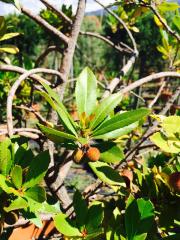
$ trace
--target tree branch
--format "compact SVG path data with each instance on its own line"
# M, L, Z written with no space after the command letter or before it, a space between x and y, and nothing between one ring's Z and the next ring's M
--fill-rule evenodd
M84 14L85 12L86 0L79 0L78 7L74 23L72 27L72 30L70 35L68 44L64 52L62 61L59 72L63 75L63 79L66 83L70 70L74 53L77 40L80 30L81 25L83 20Z
M21 6L21 11L25 14L32 19L41 26L47 30L51 33L53 34L65 43L68 44L69 39L68 38L68 37L56 29L56 28L49 24L49 23L39 16L34 14L28 9L23 6Z
M71 19L62 12L62 11L58 9L54 6L47 0L40 0L46 7L52 11L58 16L61 18L62 18L67 22L70 24L72 24L73 23Z
M164 27L167 32L173 36L179 41L177 42L180 42L180 38L179 34L172 30L169 25L165 22L159 13L154 5L155 4L151 4L150 6L149 4L149 7L157 17L161 23Z
M44 58L50 53L53 51L57 51L61 53L62 55L62 49L60 49L56 46L49 46L49 47L45 49L45 50L37 59L35 63L36 68L38 65L39 67L39 65Z
M175 77L180 78L180 73L174 72L159 72L161 73L156 73L151 75L138 80L128 86L127 86L119 92L123 93L122 94L126 93L146 83L160 78L167 77Z
M103 95L103 98L105 98L109 96L110 94L111 93L112 93L121 81L123 76L127 74L135 62L136 58L134 55L133 55L128 61L125 66L121 69L121 74L120 78L114 78L110 83L108 86L108 90L105 91Z
M131 53L133 52L128 49L122 48L121 47L117 45L109 39L108 38L97 33L90 32L86 32L80 31L80 35L91 36L89 37L94 37L103 41L112 47L120 52L124 52Z
M131 40L134 50L135 55L138 56L138 54L137 45L135 40L131 32L128 28L125 22L120 18L112 11L109 9L98 0L95 0L95 2L96 2L101 6L110 14L115 18L116 18L116 19L124 28L128 34L130 39L131 39Z
M16 91L22 82L23 81L30 76L36 73L43 73L52 74L60 76L62 75L57 71L55 70L40 68L36 68L38 69L33 69L29 71L27 71L18 78L13 85L10 90L8 95L7 102L7 124L9 137L13 135L13 125L12 108L13 98L14 98Z
M13 72L21 74L23 74L27 72L27 70L23 68L17 66L9 65L0 65L0 71L4 71ZM41 82L39 81L41 81L49 85L50 83L48 81L41 77L35 74L32 75L28 77L32 79L33 80ZM58 74L61 74L59 73L58 72L57 70L57 73ZM61 75L59 75L60 78Z

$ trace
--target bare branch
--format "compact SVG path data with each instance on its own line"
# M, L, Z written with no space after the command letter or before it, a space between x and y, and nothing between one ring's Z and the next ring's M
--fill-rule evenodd
M0 71L4 71L13 72L21 74L25 74L23 73L27 72L27 70L23 68L17 66L9 65L0 65ZM39 76L35 74L32 75L28 77L31 78L33 80L37 81L41 81L49 85L49 82L40 76Z
M41 136L42 134L38 129L28 128L14 128L13 130L13 134L16 134L17 133L22 136L25 136L32 139L38 139L40 134ZM6 135L8 134L8 130L6 129L0 129L0 136L2 135Z
M65 43L68 44L69 39L68 38L68 37L56 29L56 28L49 24L49 23L39 16L34 14L28 9L23 6L21 6L21 11L32 19L41 26L43 27L51 33L58 37L61 40Z
M120 18L112 11L109 9L103 4L98 0L95 0L95 2L96 2L101 6L110 14L116 18L116 19L124 28L128 34L130 39L131 39L134 50L135 55L138 56L138 52L136 42L131 32L128 28L125 22Z
M180 38L179 34L172 30L170 27L164 20L161 16L156 8L153 3L152 3L149 7L157 17L161 23L164 27L167 32L173 36L179 41L177 42L180 42Z
M62 53L62 49L61 49L56 46L49 46L49 47L45 49L45 50L37 59L35 63L35 66L39 66L39 65L47 55L53 51L57 51L61 53Z
M32 108L31 107L21 106L12 106L18 109L25 110L25 111L33 113L40 122L46 125L48 125L49 124L47 120L46 122L46 119L38 112Z
M110 94L111 93L112 93L121 81L123 76L126 75L131 68L135 62L136 58L135 56L132 56L128 61L126 65L122 68L121 73L121 77L119 78L114 78L110 83L108 86L108 90L105 91L103 95L103 98L105 98L109 96Z
M81 25L83 20L84 14L85 12L86 0L79 0L78 7L75 19L69 39L68 45L64 52L64 53L60 69L60 73L63 74L63 80L66 82L70 71L71 66L74 53L77 40L80 30Z
M12 136L13 134L13 125L12 108L13 98L14 98L16 91L22 82L23 81L30 76L36 73L43 73L52 74L60 76L62 75L57 71L55 70L40 68L36 68L38 69L33 69L29 71L27 71L18 78L13 85L10 90L8 95L7 102L7 120L8 132L9 136Z
M161 72L159 73L153 74L151 75L138 80L121 90L120 92L123 94L128 92L146 83L160 78L167 77L173 77L180 78L180 73L174 72Z
M109 39L108 38L97 33L90 32L86 32L80 31L80 35L91 36L89 37L94 37L103 41L112 47L120 52L124 52L131 53L133 52L128 49L122 48L121 47L117 45Z
M163 80L162 83L155 97L151 102L148 107L151 108L152 108L159 98L160 97L163 90L166 84L165 80L164 82Z

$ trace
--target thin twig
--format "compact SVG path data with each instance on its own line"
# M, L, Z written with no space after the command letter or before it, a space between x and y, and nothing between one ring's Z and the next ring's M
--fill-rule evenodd
M130 39L131 39L134 50L134 53L137 57L138 55L137 45L135 40L131 32L128 28L126 24L122 19L117 16L117 14L116 14L111 10L109 9L103 4L98 0L95 0L95 2L96 2L101 6L110 14L115 18L116 18L116 19L124 28L128 34Z
M161 86L158 91L155 97L151 102L148 107L149 108L151 109L157 101L161 95L162 92L166 84L166 83L167 82L163 81Z
M103 36L98 33L88 32L80 31L80 35L83 35L93 37L101 40L108 44L108 45L112 47L120 52L124 52L131 53L133 52L129 50L129 47L128 49L124 48L121 48L121 47L117 45L109 39L107 37Z
M167 77L173 77L180 78L180 73L176 72L159 72L161 73L156 73L140 79L129 85L121 90L120 92L123 94L128 92L146 83L160 78Z
M65 43L68 44L69 38L54 27L51 25L46 21L38 15L33 14L31 11L23 6L21 6L21 10L24 14L28 16L41 26L51 33L53 34Z
M29 71L27 71L18 78L13 85L10 90L8 95L7 102L7 124L9 137L13 135L13 125L12 108L13 98L14 98L16 91L22 82L23 81L30 76L36 73L44 73L56 75L61 76L61 75L58 71L50 69L38 68L37 69L33 69Z
M58 9L49 2L50 1L44 0L40 0L46 7L52 11L58 16L61 18L62 18L67 21L70 25L71 24L73 23L71 19L60 10Z
M149 7L157 17L161 23L164 27L167 32L173 36L179 41L177 42L180 42L180 38L179 34L172 30L170 27L163 19L156 8L152 2L151 6L150 4Z

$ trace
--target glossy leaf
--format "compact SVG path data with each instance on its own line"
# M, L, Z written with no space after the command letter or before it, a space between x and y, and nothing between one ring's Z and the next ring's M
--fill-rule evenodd
M96 108L94 112L95 116L93 120L90 125L91 130L92 129L95 129L108 115L111 111L113 111L115 107L119 104L122 98L122 95L118 93L111 95L102 101Z
M175 133L179 133L180 135L180 116L171 116L167 117L163 120L162 125L163 128L168 135L169 136L174 136Z
M79 232L78 228L74 227L67 218L68 217L64 214L61 213L57 215L54 218L54 222L55 226L59 232L66 236L73 237L82 237L82 235L80 231Z
M179 5L177 3L169 2L164 2L158 6L158 9L163 12L170 11L174 11L178 9L179 9Z
M59 95L46 84L43 82L41 82L41 83L51 98L57 103L55 109L57 112L61 120L62 124L63 124L75 135L77 135L76 130L75 132L76 126L76 125L74 121L68 112L66 108L61 101ZM44 96L51 106L52 102L51 100L50 103L46 96ZM53 108L53 105L52 106Z
M0 41L2 41L10 39L19 35L19 33L8 33L4 34L1 38L0 36Z
M118 129L120 129L132 124L140 120L144 117L148 115L150 112L150 110L146 109L137 109L139 110L135 110L127 112L121 114L117 114L113 117L110 119L106 121L98 128L93 132L93 136L103 135L104 133L108 133Z
M93 138L96 139L105 139L103 140L113 139L117 138L123 135L125 135L129 133L133 130L139 126L139 122L136 122L134 123L119 129L109 132L105 133L101 135L94 136Z
M75 212L76 216L76 220L78 228L80 228L85 224L85 220L87 216L87 212L88 210L86 201L84 200L81 194L77 189L76 191L73 198L73 205Z
M8 212L20 209L24 209L28 207L28 202L24 199L21 197L19 197L17 198L11 202L9 206L8 207L4 207L4 209L7 213Z
M13 54L17 54L19 51L19 50L16 46L12 45L2 45L0 48L0 52L4 52Z
M11 148L11 140L9 139L5 139L4 141L0 142L0 173L4 175L10 174L9 173L9 172L11 168L13 161L12 163Z
M36 201L41 203L45 201L46 199L46 193L44 189L45 188L43 188L39 186L35 186L31 188L30 188L25 192L25 196L30 198Z
M75 92L76 98L76 102L79 115L79 117L82 113L86 113L86 115L90 115L94 110L96 106L96 102L97 94L96 95L97 82L96 78L92 71L87 67L86 66L77 79Z
M88 233L92 233L96 231L95 230L99 228L102 223L104 215L102 205L101 203L95 204L95 203L88 209L88 213L86 223L86 228L88 232Z
M17 196L20 196L19 192L15 189L13 188L12 184L8 181L4 175L0 174L0 188L5 192L9 194L13 194Z
M22 166L15 165L13 169L12 170L11 175L12 181L16 188L19 189L20 189L22 185L23 171L21 167Z
M173 22L174 24L178 29L180 32L180 23L179 25L180 20L180 16L179 15L175 15L173 19Z
M45 92L37 92L41 95L42 95L55 111L57 111L58 114L60 118L60 120L65 129L70 132L74 134L73 135L77 136L77 134L74 128L72 123L73 121L72 119L72 122L69 118L67 111L63 105L62 103L58 102L58 104L52 100L51 96L55 98L54 96L55 92L53 92L53 95L49 90L48 94ZM43 82L43 86L47 88L47 84L46 86ZM51 91L53 91L52 89ZM56 98L57 100L57 97Z
M180 144L179 146L180 141L174 137L175 138L168 139L163 133L159 132L158 132L154 134L150 137L150 140L165 152L174 153L179 153L180 151Z
M46 137L54 142L59 143L64 143L66 140L75 141L77 140L75 136L67 133L62 132L52 128L44 126L45 125L37 124L40 129L46 136Z
M152 201L146 200L141 198L136 200L131 196L129 197L127 205L125 215L125 224L126 232L128 240L145 240L147 236L147 234L151 229L153 223L154 217L154 208L151 202Z
M44 151L46 152L42 152L35 157L32 161L30 165L25 179L25 184L24 182L23 187L28 188L35 186L35 185L40 183L44 177L48 168L48 167L50 160L49 154L48 151Z
M124 154L122 150L118 145L113 142L104 142L100 144L99 144L98 148L101 154L100 155L100 160L101 160L108 163L115 163L119 162L124 158Z
M125 186L124 180L122 178L117 171L116 171L112 168L106 163L98 161L96 162L89 162L89 165L93 171L97 176L100 180L110 185L121 186Z

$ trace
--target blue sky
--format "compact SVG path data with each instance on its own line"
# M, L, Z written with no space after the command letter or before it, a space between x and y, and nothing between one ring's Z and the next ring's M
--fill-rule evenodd
M33 10L33 12L37 13L43 6L39 0L20 0L21 3L25 6ZM3 3L0 2L0 15L4 15L15 11L15 9L12 5ZM70 5L68 4L73 4L74 9L75 9L77 4L77 0L48 0L52 3L57 6L57 5L65 3L65 4ZM92 0L87 0L86 11L86 12L93 11L94 11L102 8ZM103 4L108 4L114 2L113 0L102 0Z

